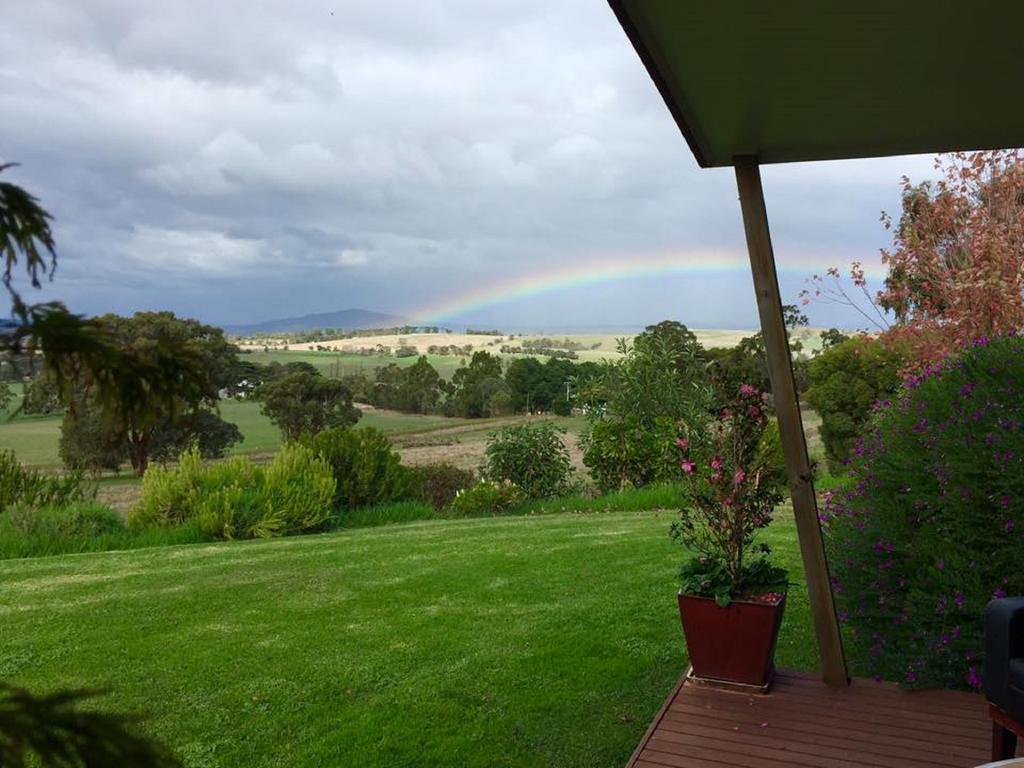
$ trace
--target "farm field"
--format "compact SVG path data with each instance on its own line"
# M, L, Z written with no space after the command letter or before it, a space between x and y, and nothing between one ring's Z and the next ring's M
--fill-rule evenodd
M0 450L12 449L23 464L46 467L59 467L60 416L18 416L12 421L0 421ZM224 400L220 405L221 414L224 419L237 425L243 434L243 442L233 447L231 452L245 454L262 453L275 451L281 443L281 432L260 411L259 403L251 401ZM392 435L400 435L468 425L474 429L488 429L490 420L470 420L440 416L426 416L373 409L364 412L358 425L374 427Z
M440 521L267 541L199 545L0 562L0 607L7 629L0 637L0 676L41 691L69 685L110 687L104 708L147 713L146 731L170 743L190 768L259 766L621 766L686 664L674 596L675 571L683 553L666 536L671 512L642 512ZM814 646L792 520L783 512L766 536L794 579L777 655L780 666L814 669Z
M501 345L519 346L524 342L548 338L559 341L566 338L584 347L576 351L579 361L598 360L618 357L618 340L623 337L631 338L636 332L624 332L620 334L567 334L555 332L542 334L514 334L514 338L476 334L395 334L298 343L269 343L270 349L265 351L262 344L242 344L254 361L265 364L275 360L281 362L302 360L316 366L326 375L344 375L363 371L370 373L374 367L392 362L402 365L410 365L416 361L415 357L398 358L385 355L363 355L358 351L382 345L393 350L401 346L412 346L421 354L426 354L430 363L448 379L466 357L427 354L429 346L472 345L474 351L485 350L511 360L518 355L500 354ZM704 348L736 346L742 338L752 335L752 330L691 329ZM808 353L820 346L819 329L802 328L795 332Z

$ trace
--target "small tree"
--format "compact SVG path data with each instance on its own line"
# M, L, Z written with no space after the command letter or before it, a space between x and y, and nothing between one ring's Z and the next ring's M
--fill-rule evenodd
M598 370L580 390L579 399L587 412L590 424L582 438L583 460L603 490L614 490L627 486L640 486L674 477L677 461L671 450L671 438L681 432L701 432L706 424L712 393L706 382L703 351L692 334L679 324L662 324L650 328L632 345L625 340L619 340L620 358Z
M294 440L304 434L314 434L333 427L347 427L356 423L362 414L352 404L351 392L341 381L306 372L288 374L279 380L265 382L254 392L254 397L262 403L262 411L290 439Z
M0 412L6 412L10 410L15 398L14 392L8 384L4 382L0 382Z
M838 471L849 456L854 444L873 414L876 404L887 399L897 391L900 383L900 371L904 364L903 359L897 352L881 341L864 336L852 338L825 349L809 363L810 386L806 394L807 401L822 418L820 433L830 467L834 471Z
M61 393L50 373L44 371L37 375L26 387L21 410L26 414L33 415L48 415L61 412L64 407L61 400Z
M813 287L803 293L805 303L813 299L855 307L866 321L882 332L884 340L905 346L908 366L917 369L941 360L976 338L1024 329L1024 271L1020 267L1024 244L1024 160L1019 149L941 155L934 163L943 178L916 184L904 176L901 214L896 221L886 213L881 217L885 228L893 231L893 248L881 252L887 274L883 288L873 295L868 289L864 268L855 261L849 272L855 291L848 291L837 268L830 268L823 277L812 277Z
M506 427L497 432L488 442L486 449L486 460L480 474L486 479L495 482L509 482L518 487L530 498L549 498L563 494L569 485L572 472L570 457L561 436L565 432L550 422L545 421L534 424L525 423Z

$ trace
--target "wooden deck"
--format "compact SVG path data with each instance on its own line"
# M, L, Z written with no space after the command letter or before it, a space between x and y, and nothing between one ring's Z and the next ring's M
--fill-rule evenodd
M666 701L628 763L627 768L728 768L778 768L793 766L804 768L925 768L929 766L971 767L987 762L990 754L991 727L984 698L976 694L949 691L905 692L893 684L857 679L846 689L830 689L818 677L800 673L780 672L769 695L759 695L733 692L680 682Z

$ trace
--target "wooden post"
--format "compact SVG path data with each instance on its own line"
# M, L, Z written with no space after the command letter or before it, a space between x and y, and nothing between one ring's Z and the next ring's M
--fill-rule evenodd
M824 679L829 685L842 686L849 683L820 526L811 470L793 374L791 356L784 320L758 163L755 158L735 158L735 170L747 244L768 365L798 535Z

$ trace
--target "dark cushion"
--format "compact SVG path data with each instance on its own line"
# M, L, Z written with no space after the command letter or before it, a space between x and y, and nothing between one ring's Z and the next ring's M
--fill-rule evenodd
M1009 694L1009 706L1006 711L1019 722L1024 723L1024 658L1017 658L1010 661L1008 669Z
M984 677L985 693L988 700L1005 711L1017 721L1024 723L1024 597L995 599L986 607L984 619L985 631L985 654Z

